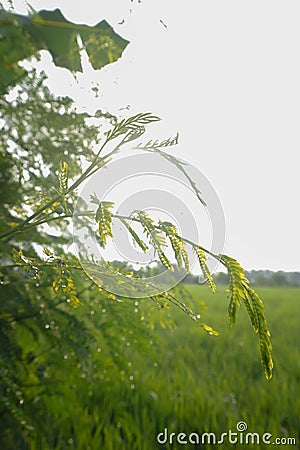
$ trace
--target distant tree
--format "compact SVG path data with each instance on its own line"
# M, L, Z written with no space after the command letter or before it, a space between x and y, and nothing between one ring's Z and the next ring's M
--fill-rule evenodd
M300 272L292 272L276 271L276 272L269 270L253 270L246 273L248 278L253 285L260 286L285 286L296 287L300 286Z
M218 283L222 285L227 285L229 281L228 276L229 275L223 272L220 272L215 275L215 278L217 282Z

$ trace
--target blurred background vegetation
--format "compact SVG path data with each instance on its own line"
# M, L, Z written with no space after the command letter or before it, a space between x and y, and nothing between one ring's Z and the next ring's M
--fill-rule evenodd
M60 204L50 206L53 221L50 226L42 224L1 239L0 374L0 448L7 450L61 450L71 448L81 450L116 449L145 450L159 448L155 436L166 427L172 432L212 432L219 434L235 427L239 420L247 422L249 431L299 438L300 401L299 396L300 366L299 343L299 288L287 286L285 280L292 278L298 287L299 275L260 273L249 273L255 284L281 287L262 287L259 291L265 300L273 338L276 367L274 377L269 383L265 380L257 354L257 342L250 329L246 315L243 311L235 329L228 328L225 304L226 300L225 288L221 287L213 296L205 286L197 286L191 277L187 286L178 286L177 295L182 299L193 296L195 308L221 333L220 337L210 337L187 317L175 308L159 309L144 299L118 303L85 279L82 272L65 266L64 258L71 239L67 221L58 220L63 211ZM79 114L70 98L57 98L44 86L45 76L32 71L26 73L16 64L20 57L9 53L11 46L21 42L22 57L29 56L39 49L29 32L16 17L6 15L1 30L2 95L0 101L0 233L19 225L32 210L46 204L59 188L58 166L62 159L66 161L73 178L82 171L82 156L88 161L94 157L93 148L98 141L102 124L106 121L114 122L115 118L98 110L92 126L89 114ZM44 249L51 263L36 267L34 263ZM52 288L65 279L69 290ZM66 207L70 213L75 199L71 197ZM177 448L175 444L164 448ZM212 448L207 444L200 448ZM252 448L264 448L261 444Z

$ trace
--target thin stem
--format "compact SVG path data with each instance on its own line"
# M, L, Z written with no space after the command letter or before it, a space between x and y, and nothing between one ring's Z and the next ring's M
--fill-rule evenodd
M31 224L22 231L24 231L41 224L63 219L74 217L93 217L95 214L95 212L92 211L83 213L75 214L70 214L62 215L57 217L53 217L38 221L33 224ZM194 248L199 248L220 262L225 267L226 267L220 255L215 254L206 248L178 234L174 235ZM118 219L122 222L122 220L129 220L139 223L142 221L136 217L128 216L117 214L112 214L112 217ZM0 270L2 268L23 266L27 264L21 265L23 264L13 264L15 265L0 266ZM156 229L160 229L159 225L154 225ZM47 263L44 265L51 266L51 263ZM74 268L79 269L79 267L73 267L69 266L70 268ZM41 266L39 263L35 265Z
M180 160L166 152L162 151L159 147L151 146L150 147L137 145L136 149L152 153L157 153L166 159L174 165L181 171L188 181L191 187L195 193L197 197L202 204L202 205L206 207L207 205L203 198L201 193L197 186L196 182L193 180L187 172L184 167L185 163L181 162Z
M198 247L199 248L217 260L222 263L221 255L217 255L212 252L204 247L192 241L177 234L174 235L177 237L194 248L194 247ZM121 221L123 220L121 219L127 220L131 220L136 222L141 223L140 219L133 217L116 214L111 215ZM155 228L160 229L160 227L154 224Z
M52 267L53 269L53 262L46 262L40 263L35 261L31 263L33 264L23 262L25 263L22 263L24 264L18 263L3 265L0 266L0 270L13 268L18 267L23 267L21 268L29 267L33 266L38 268L45 267ZM82 268L79 264L79 266L70 265L66 265L65 268L67 269L82 270Z

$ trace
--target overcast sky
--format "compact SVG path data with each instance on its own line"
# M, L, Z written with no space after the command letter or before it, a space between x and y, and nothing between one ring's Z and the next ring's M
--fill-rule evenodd
M300 13L300 1L209 1L139 0L102 1L90 0L76 2L69 0L32 1L36 9L60 7L68 20L92 25L105 18L117 32L130 41L121 59L97 72L88 71L80 80L80 88L75 93L72 80L63 69L51 72L61 93L74 95L82 107L95 107L88 91L93 80L100 83L100 95L97 106L120 114L119 109L129 105L131 113L151 111L163 119L156 129L159 136L180 134L180 143L173 153L185 159L204 173L216 190L223 206L226 220L226 237L225 252L235 257L248 269L300 270L299 243L300 215L299 211L300 73L299 53L300 37L299 17ZM24 2L15 1L17 10L25 13Z

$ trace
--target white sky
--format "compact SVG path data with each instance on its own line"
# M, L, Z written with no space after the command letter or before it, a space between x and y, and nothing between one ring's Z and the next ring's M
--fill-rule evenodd
M72 0L30 1L36 9L60 7L69 20L92 25L105 18L119 34L131 41L120 60L97 72L88 71L80 80L81 88L75 92L70 75L63 69L51 71L61 94L73 95L80 104L89 108L95 105L88 91L92 81L99 81L101 94L97 102L98 107L120 114L119 109L130 104L132 113L151 111L164 119L159 125L152 125L154 133L168 137L180 132L180 144L173 153L187 160L203 172L217 191L224 209L226 220L226 253L237 258L247 269L258 268L300 270L299 244L300 215L299 211L300 77L299 51L300 37L299 17L300 1L239 1L205 1L193 0L188 2L169 0L107 0L87 0L79 2ZM16 10L25 14L24 1L15 1Z

